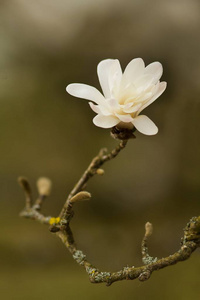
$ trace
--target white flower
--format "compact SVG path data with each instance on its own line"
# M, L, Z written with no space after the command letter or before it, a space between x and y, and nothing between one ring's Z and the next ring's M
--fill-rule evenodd
M98 64L97 71L101 87L104 95L103 95L95 88L88 85L75 83L68 85L66 89L68 93L74 96L92 101L88 103L92 109L98 115L94 117L93 122L96 126L104 128L118 127L131 128L135 127L140 132L147 135L155 135L158 131L157 127L146 115L139 115L142 111L159 97L163 93L166 88L166 82L160 82L163 70L162 65L158 62L154 62L145 67L144 62L141 58L136 58L129 63L125 69L123 74L121 68L119 61L116 59L107 59L102 61Z

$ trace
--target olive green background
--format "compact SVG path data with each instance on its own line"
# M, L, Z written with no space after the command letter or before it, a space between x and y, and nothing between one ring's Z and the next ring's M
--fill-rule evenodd
M110 137L109 131L94 126L92 122L94 115L85 100L73 98L65 92L66 85L73 82L80 82L99 87L96 71L98 62L106 58L119 58L123 68L134 57L142 57L146 64L159 60L164 66L163 80L168 82L167 91L152 105L144 111L159 126L159 133L152 137L136 133L137 138L129 142L126 149L114 160L105 164L105 175L93 178L87 188L93 196L90 202L81 203L75 207L75 214L72 225L78 247L82 249L93 264L104 271L115 271L127 265L141 266L140 244L143 235L145 222L150 221L154 226L154 233L149 243L151 255L159 257L166 256L178 250L183 228L192 216L199 215L200 204L199 159L200 147L199 124L200 102L200 2L193 0L156 1L151 0L131 1L98 0L94 1L44 0L1 0L0 5L0 134L1 141L0 156L0 294L2 299L61 299L197 299L200 292L200 251L196 251L189 260L152 274L151 279L141 284L138 280L119 282L108 288L103 285L91 285L83 269L75 263L60 241L43 226L35 222L18 218L19 212L24 206L24 196L17 184L17 176L24 175L30 180L36 198L35 182L39 176L49 176L53 182L52 195L46 200L43 212L57 217L67 195L90 161L101 147L113 148L118 143Z

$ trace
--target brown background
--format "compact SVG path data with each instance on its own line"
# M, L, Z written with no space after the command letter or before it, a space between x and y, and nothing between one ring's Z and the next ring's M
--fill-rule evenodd
M84 270L76 264L58 239L48 232L48 227L17 217L24 204L23 195L15 180L20 174L29 177L36 197L35 181L40 176L49 176L53 181L52 196L45 202L44 213L57 216L68 193L99 148L107 146L111 150L117 142L110 138L109 131L95 127L92 123L93 114L86 101L73 98L65 92L66 85L72 82L82 82L99 87L95 68L99 61L106 58L119 58L123 68L132 58L142 57L146 64L157 60L163 63L164 73L162 79L168 81L168 89L145 113L159 126L159 132L154 138L137 133L137 139L132 141L119 157L105 166L105 176L93 178L88 187L93 196L91 201L77 205L72 225L78 245L87 255L89 260L102 270L115 271L126 265L141 265L140 245L145 221L154 223L154 234L150 242L151 255L160 257L169 255L178 249L183 228L192 216L199 214L199 166L200 141L199 137L200 89L200 4L199 0L141 1L116 1L112 0L62 1L45 0L35 1L1 0L0 5L0 133L1 140L0 155L0 225L0 291L2 299L98 299L196 299L200 292L200 256L197 250L189 261L154 273L148 282L142 283L138 281L117 283L110 287L90 284Z

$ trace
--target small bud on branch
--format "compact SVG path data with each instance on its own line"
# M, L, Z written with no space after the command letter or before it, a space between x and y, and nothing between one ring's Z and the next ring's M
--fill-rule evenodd
M74 202L81 201L90 200L91 196L91 195L90 193L86 191L83 191L78 193L70 199L71 204L72 203L76 203Z
M145 225L145 235L146 237L150 237L152 235L153 231L153 225L149 222L148 221Z
M104 175L105 171L102 169L97 169L96 171L97 175L101 175L100 176Z
M37 187L39 195L44 196L49 196L51 192L52 184L51 180L45 177L42 177L38 179L37 182Z

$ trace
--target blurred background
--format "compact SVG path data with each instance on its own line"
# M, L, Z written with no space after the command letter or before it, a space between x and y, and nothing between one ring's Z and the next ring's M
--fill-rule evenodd
M149 242L151 255L159 257L167 256L178 249L183 228L192 216L199 215L200 205L199 201L200 187L199 177L200 163L199 157L200 149L199 121L200 105L200 86L199 82L200 66L200 2L196 0L126 0L122 1L110 0L57 0L0 0L0 135L1 139L0 156L0 209L1 213L0 248L0 291L2 299L80 299L177 299L195 299L199 296L200 252L196 251L188 261L154 273L148 282L119 282L108 288L103 285L91 285L83 269L75 263L60 241L43 226L35 222L18 218L19 213L24 206L24 196L17 183L17 177L23 175L29 178L36 198L35 182L39 176L47 176L53 180L52 196L45 202L43 213L55 216L59 213L67 195L86 167L101 147L114 148L118 143L110 137L110 132L92 125L93 114L86 101L72 97L65 92L66 85L73 82L80 82L99 87L96 71L98 62L106 58L118 58L123 68L135 57L142 57L146 64L159 60L164 66L163 80L168 82L168 89L154 104L146 109L146 114L159 126L159 133L151 138L136 132L137 138L130 141L126 149L114 160L105 165L105 175L93 178L87 188L94 196L91 201L76 206L72 227L78 247L82 249L93 264L102 270L115 271L127 265L141 266L140 244L144 231L144 225L148 220L154 224L154 234Z

